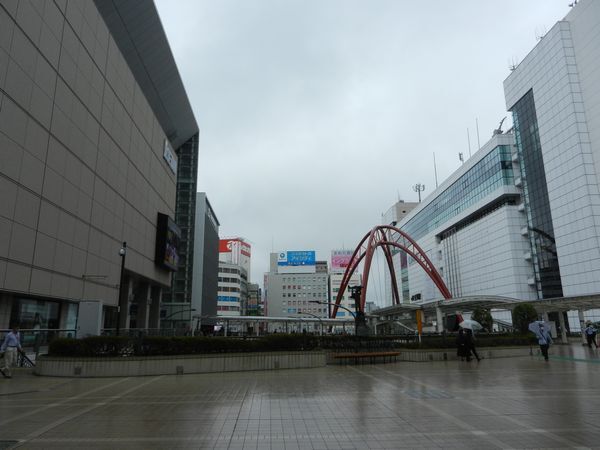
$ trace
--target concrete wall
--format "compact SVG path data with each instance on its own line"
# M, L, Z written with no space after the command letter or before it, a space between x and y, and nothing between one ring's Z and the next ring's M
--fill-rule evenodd
M121 358L76 358L40 357L33 372L38 375L73 377L94 377L135 376L227 372L237 371L268 370L322 367L326 365L326 356L324 352L267 352L255 353L181 356L175 357L143 357Z

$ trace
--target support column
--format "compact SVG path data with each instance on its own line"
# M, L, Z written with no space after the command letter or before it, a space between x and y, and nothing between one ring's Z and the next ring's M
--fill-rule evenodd
M566 330L564 315L564 312L560 311L558 312L559 320L559 324L561 331L561 343L563 344L567 344L568 340Z
M137 314L137 328L146 330L148 328L149 318L149 313L151 301L151 287L149 283L140 283L135 295L138 307Z
M585 335L585 324L584 311L580 309L578 311L578 316L580 325L581 337L583 345L587 345L587 341Z
M437 332L442 333L444 332L444 327L442 311L440 307L436 305L436 316L437 328Z
M162 288L159 286L152 286L150 290L150 301L149 313L148 328L152 328L156 329L160 328L160 306L162 298Z
M123 288L123 294L119 300L119 326L121 330L129 329L130 318L130 314L129 310L130 302L129 300L133 291L133 283L131 277L126 276Z

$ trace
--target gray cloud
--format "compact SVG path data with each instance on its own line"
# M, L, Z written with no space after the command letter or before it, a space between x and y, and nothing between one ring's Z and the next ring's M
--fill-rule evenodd
M505 114L502 85L512 58L522 58L535 44L535 34L549 28L569 11L564 0L543 0L490 2L433 0L426 2L386 1L299 1L263 0L177 1L157 0L157 5L201 130L200 149L199 190L206 191L221 223L221 235L242 235L253 243L253 281L262 282L262 273L268 269L268 253L273 249L317 249L319 258L328 260L330 251L343 245L351 249L400 195L405 201L417 200L411 186L418 182L425 183L429 194L434 186L433 151L436 155L440 182L459 166L457 152L468 154L466 128L470 128L473 153L476 147L475 116L479 119L482 145Z

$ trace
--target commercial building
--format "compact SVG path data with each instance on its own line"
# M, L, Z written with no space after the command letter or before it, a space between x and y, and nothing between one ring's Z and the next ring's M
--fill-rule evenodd
M176 246L190 237L178 235L182 229L175 224L178 168L188 165L185 155L197 153L198 128L153 2L101 1L84 0L64 2L1 2L0 11L0 205L0 328L6 328L12 320L24 327L79 329L80 334L99 332L99 328L158 327L162 292L171 285L171 274L180 264ZM120 256L123 241L127 243L124 254Z
M412 237L429 257L444 279L453 296L484 295L495 295L527 300L536 299L533 283L533 268L528 250L528 241L522 230L526 227L526 218L521 196L520 181L515 175L518 171L518 162L513 133L497 134L397 224L400 229ZM421 302L441 298L439 291L414 260L402 261L403 251L393 257L401 268L398 287L409 294L410 302Z
M278 253L270 253L270 269L266 277L265 315L273 317L298 317L303 314L324 318L328 318L328 307L327 303L319 304L314 302L328 302L329 297L328 286L328 273L326 261L316 261L315 251L282 251Z
M512 112L521 169L527 224L527 234L534 271L535 286L538 298L569 297L600 293L600 76L600 3L592 0L582 0L575 3L569 14L555 25L512 72L504 83L507 109ZM577 329L580 323L573 313L571 322Z
M400 290L399 294L401 303L410 303L410 299L408 277L408 261L406 253L400 253L394 248L391 253L394 255L398 254L400 256L393 258L394 270L397 280L397 284ZM418 202L406 202L403 200L399 200L382 215L382 224L395 226L419 204ZM385 298L392 298L391 283L391 277L389 271L384 271L384 280Z
M193 258L193 280L191 301L187 301L187 296L176 297L174 302L162 303L164 318L161 323L161 328L183 328L189 326L196 330L204 325L206 332L211 332L214 322L208 318L217 316L217 304L219 229L219 222L205 192L197 192L195 198L196 215L195 220ZM176 279L173 284L175 292L186 291L186 281L182 279Z
M554 26L512 72L504 82L507 109L512 112L514 126L507 134L495 129L492 139L417 207L397 224L415 239L436 266L454 296L495 295L532 301L564 297L575 298L600 294L600 76L600 2L581 0L573 5L571 12ZM440 294L414 262L408 261L408 279L401 278L403 289L408 289L411 301L421 302L440 298ZM579 330L581 317L574 311L570 315L570 329ZM597 311L589 310L586 318L598 319Z
M262 297L262 291L259 285L255 283L248 283L248 295L246 313L247 316L264 316Z
M339 291L345 271L351 260L353 250L347 250L340 249L331 251L331 257L329 279L329 289L331 302L335 302L338 295ZM338 309L335 318L346 319L353 316L349 311L355 311L355 304L354 300L350 298L350 292L349 288L343 294L340 304L342 308ZM362 285L362 276L358 271L354 271L347 286L358 286ZM329 317L333 308L329 304Z
M218 283L217 306L217 315L222 316L241 316L246 315L246 304L248 293L248 275L245 269L236 264L219 261L218 266Z

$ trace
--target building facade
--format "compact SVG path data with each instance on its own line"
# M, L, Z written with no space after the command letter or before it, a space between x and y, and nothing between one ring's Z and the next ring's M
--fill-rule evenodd
M600 4L594 1L582 0L573 7L570 13L547 33L504 82L507 109L512 111L527 209L528 235L535 272L536 289L539 298L582 295L600 292L600 124L600 10Z
M521 193L521 181L518 176L519 164L513 133L497 134L433 192L400 221L397 226L415 240L440 272L453 296L494 295L529 300L536 299L533 266L526 234L526 215ZM422 302L441 298L441 294L415 261L400 252L394 256L401 271L399 287L406 297L406 290L411 302Z
M173 266L178 260L175 244L177 227L171 224L169 232L174 241L168 241L162 260L157 259L157 242L162 239L158 215L174 219L176 211L177 151L199 132L154 5L151 1L132 2L83 0L67 2L1 2L0 7L0 204L0 232L4 238L0 247L0 328L6 328L12 320L24 328L81 328L78 319L80 308L95 312L96 324L85 329L95 333L101 328L158 327L162 292L170 285ZM123 241L127 252L120 256ZM147 45L149 35L153 45Z
M219 261L218 266L218 283L217 306L217 315L222 316L241 316L246 315L246 305L248 294L248 274L240 265Z
M397 286L400 290L399 294L401 303L410 303L408 272L408 259L405 253L392 249L394 270L396 277ZM399 200L382 215L382 225L388 225L395 226L415 208L420 204L417 202L407 202ZM384 280L385 298L392 298L391 283L391 276L387 269L384 273Z
M259 285L255 283L248 283L248 295L246 313L247 316L262 316L264 315L262 299L262 291Z
M331 252L330 270L329 277L329 289L331 302L335 302L338 296L344 274L351 260L353 250L338 249ZM340 305L343 307L337 310L335 318L346 319L352 315L349 311L355 312L355 304L354 300L350 298L350 286L358 286L362 285L362 276L357 269L352 275L346 291L343 293ZM329 305L329 317L333 309L332 305Z
M185 301L186 297L180 298L180 301L163 303L163 314L165 318L161 324L161 328L182 328L190 325L195 331L204 326L203 332L211 332L215 322L209 318L217 315L218 260L219 236L218 237L219 225L217 217L207 197L206 193L198 192L195 197L196 216L194 221L193 276L192 294L190 302ZM173 285L176 291L185 289L186 280L176 279Z

